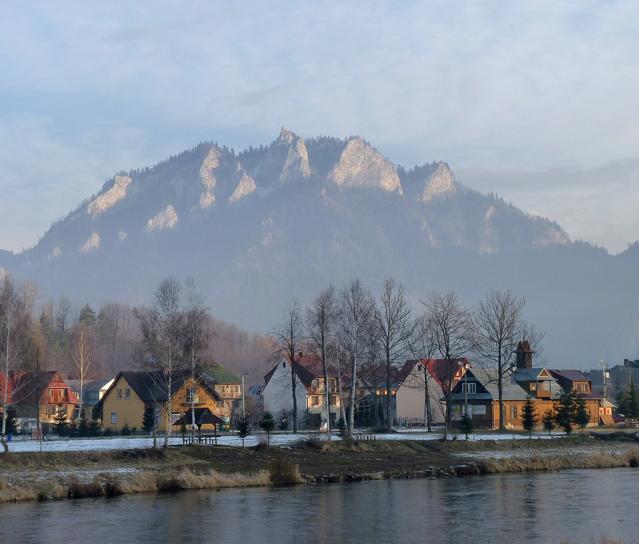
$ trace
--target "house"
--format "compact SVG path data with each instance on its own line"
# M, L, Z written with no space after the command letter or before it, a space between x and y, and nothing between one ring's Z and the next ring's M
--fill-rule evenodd
M498 371L494 368L472 368L467 370L455 386L451 395L452 419L459 421L464 413L466 406L476 428L499 428L500 412L498 385ZM504 422L507 429L522 429L521 415L527 398L533 398L520 384L515 381L514 374L504 377L502 385L502 400L505 412Z
M102 416L102 428L120 432L125 425L131 429L142 429L145 410L155 409L156 419L156 431L165 433L171 423L176 431L176 422L190 410L193 402L196 409L208 409L210 413L224 421L227 416L223 398L215 391L215 384L205 373L197 371L193 378L189 371L177 372L172 376L171 393L172 414L167 413L168 388L163 386L165 382L157 373L145 371L122 371L117 376L100 401L99 406Z
M282 413L290 414L293 410L292 379L292 373L295 378L295 394L299 421L303 418L305 412L317 416L326 421L330 414L331 421L336 422L339 418L340 406L340 397L338 393L336 373L332 367L328 368L330 393L330 409L326 409L323 367L320 360L315 357L300 353L292 363L287 359L281 359L265 376L265 383L262 395L264 410L271 413L276 417Z
M103 379L87 380L82 384L82 399L83 411L88 420L92 418L92 410L98 403L115 380L112 378ZM80 380L66 380L67 384L72 388L78 398L80 398ZM76 418L80 415L76 413Z
M233 416L238 410L242 396L242 386L240 378L227 371L221 364L214 364L203 367L200 371L201 375L205 377L213 386L214 390L222 400L218 401L216 415L220 417L224 420L225 425L230 425Z
M398 424L405 426L421 426L426 427L426 391L430 402L431 420L432 425L442 425L445 421L445 403L441 383L434 375L435 369L442 364L433 359L422 359L420 360L410 360L405 363L399 374L396 398L396 408ZM458 379L461 371L458 367L454 369L454 379Z
M587 410L591 415L589 426L595 426L601 423L607 424L611 416L611 410L604 400L592 392L592 384L582 372L574 370L559 370L533 366L533 352L528 342L524 341L518 343L516 354L516 365L502 376L502 401L505 412L504 417L505 427L509 429L523 429L522 421L523 409L527 399L532 399L538 418L538 426L542 427L542 418L545 413L553 410L555 401L558 395L565 391L571 391L581 396L585 401ZM499 373L495 368L479 368L468 370L455 387L451 396L454 419L461 419L465 404L476 428L499 428L500 408L498 386Z
M56 414L59 409L63 410L69 421L74 417L75 409L78 399L75 393L65 380L59 371L35 371L33 372L19 372L11 373L9 377L11 393L11 406L18 418L38 419L42 423L54 423Z

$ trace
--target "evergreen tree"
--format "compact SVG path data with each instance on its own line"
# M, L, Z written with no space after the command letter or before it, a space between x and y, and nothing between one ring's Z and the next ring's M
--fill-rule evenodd
M573 391L562 391L555 400L554 405L555 420L558 426L562 428L566 434L570 434L573 429L572 425L575 420L576 410L576 397Z
M89 424L88 436L95 437L100 436L101 429L100 428L100 424L98 420L93 418Z
M532 437L532 433L538 421L538 417L535 405L531 397L527 397L524 407L522 415L522 423L523 427L529 434L529 439L533 438Z
M266 432L267 436L267 444L270 445L270 433L274 430L275 426L275 420L270 412L265 412L262 418L259 423L260 427Z
M83 437L85 437L89 436L89 427L84 411L80 419L77 430L78 434L78 436Z
M245 438L251 434L251 428L250 424L246 418L241 418L238 422L237 429L238 435L242 440L242 446L246 445L245 444Z
M130 436L131 434L131 430L128 425L129 424L125 423L121 430L121 435L124 436Z
M587 426L590 421L590 414L587 409L585 399L579 394L576 399L575 408L574 418L574 422L580 427L581 431Z
M151 404L147 404L144 411L143 416L142 427L145 432L149 433L153 431L155 418L154 410L154 406Z
M465 413L462 418L460 423L460 427L461 431L465 433L466 440L468 439L470 434L473 432L474 427L472 418L469 414Z
M79 319L79 323L80 323L91 329L95 327L97 322L96 312L91 307L89 304L85 304L82 308L80 312Z
M55 431L58 436L64 436L67 434L68 424L66 409L62 404L58 404L55 411L54 418L54 427Z
M279 430L286 432L287 431L289 426L288 419L288 415L286 411L287 410L282 410L280 414L280 417L278 425Z
M542 419L543 427L548 433L550 435L555 425L555 416L551 410L547 410L544 414Z

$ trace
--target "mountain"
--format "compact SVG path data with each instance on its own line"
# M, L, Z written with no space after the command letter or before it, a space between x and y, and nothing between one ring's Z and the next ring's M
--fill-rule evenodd
M214 314L248 328L267 332L277 323L286 304L294 296L306 301L330 282L339 286L357 276L374 290L389 275L406 284L416 306L431 289L456 289L465 301L474 302L490 288L509 288L528 299L528 318L547 333L544 354L560 367L590 367L603 357L612 360L635 355L636 347L638 258L613 257L601 249L573 241L557 223L524 212L492 194L483 194L462 184L445 162L434 162L407 170L395 165L361 137L305 139L284 128L272 144L239 152L213 143L203 143L150 168L119 173L104 184L103 189L50 228L35 247L19 254L0 253L0 265L19 278L35 280L50 297L67 294L77 301L97 303L108 300L147 303L159 281L168 275L194 279Z

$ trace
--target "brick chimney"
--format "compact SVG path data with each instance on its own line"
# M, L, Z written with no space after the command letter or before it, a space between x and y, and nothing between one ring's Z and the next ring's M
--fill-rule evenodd
M517 369L531 369L533 366L533 351L528 341L527 340L523 340L518 343L516 352L516 363Z

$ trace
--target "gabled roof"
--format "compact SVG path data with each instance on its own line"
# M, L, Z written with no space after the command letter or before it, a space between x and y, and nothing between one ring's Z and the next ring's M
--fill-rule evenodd
M541 367L535 367L528 369L517 369L514 376L516 381L529 381L550 380L554 380L554 378L549 370Z
M310 387L313 380L317 378L323 378L323 366L321 362L317 357L306 355L302 355L291 364L299 380L306 388ZM286 362L287 368L290 363L287 361L280 360L265 376L265 385L268 384L273 375L279 366L284 362ZM329 365L328 370L329 376L335 376L336 374L335 369Z
M232 384L236 385L241 383L241 379L230 372L221 364L212 364L201 367L200 374L204 374L217 384Z
M447 389L446 382L452 379L453 382L464 374L460 364L470 364L467 358L457 358L455 359L434 359L422 360L431 375L444 391Z
M499 371L495 368L481 368L479 369L473 369L468 371L474 373L476 377L490 394L494 400L499 400L498 383ZM531 396L518 384L513 375L510 374L503 377L502 386L502 396L503 400L524 400ZM460 383L464 381L462 379Z
M167 390L164 379L159 372L151 371L121 371L116 377L111 385L104 395L103 399L107 397L114 388L121 377L125 379L141 400L146 403L161 402L167 402ZM177 393L191 375L190 371L185 370L175 372L172 378L171 389L171 397ZM196 372L195 377L207 390L215 400L220 400L219 396L214 390L214 382L205 374Z
M224 421L216 415L211 412L208 408L200 407L194 409L195 422L198 427L204 424L223 425ZM187 410L173 425L180 425L184 422L185 425L190 425L192 421L192 415L190 410Z
M581 371L572 369L564 370L553 369L549 369L550 373L554 375L555 377L564 379L571 382L580 381L591 381Z
M10 373L10 378L12 394L12 402L15 404L24 404L32 402L40 398L46 389L55 383L64 386L68 386L61 374L57 371L35 371L33 372L18 372ZM69 388L69 402L74 403L78 401L72 388Z

